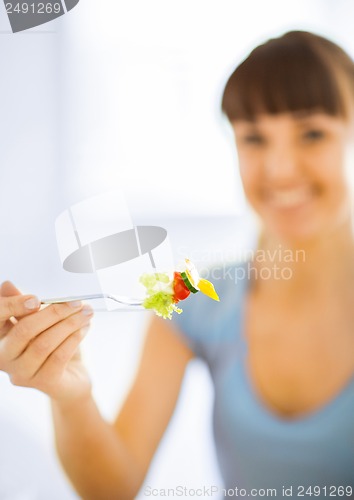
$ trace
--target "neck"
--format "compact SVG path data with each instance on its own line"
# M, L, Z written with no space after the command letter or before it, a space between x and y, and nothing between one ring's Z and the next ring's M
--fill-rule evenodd
M256 264L259 276L269 276L269 270L272 269L271 278L257 279L255 285L257 289L266 288L268 292L272 289L276 289L281 293L302 293L327 292L335 289L343 291L354 283L354 241L352 227L352 222L349 218L344 224L332 231L313 239L299 242L285 242L274 236L265 232L260 237L257 255L263 255Z

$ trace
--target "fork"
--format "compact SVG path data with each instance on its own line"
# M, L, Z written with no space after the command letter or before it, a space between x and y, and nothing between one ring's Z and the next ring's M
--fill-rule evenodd
M137 307L142 306L144 300L130 297L102 293L100 294L94 294L86 295L72 296L56 298L52 298L42 299L41 302L43 304L56 304L76 301L98 299L109 299L119 303L123 305L128 306Z

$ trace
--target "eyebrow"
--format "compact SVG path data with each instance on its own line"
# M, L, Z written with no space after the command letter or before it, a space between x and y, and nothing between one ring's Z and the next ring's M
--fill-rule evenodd
M297 110L288 112L296 122L300 125L304 125L311 120L314 119L320 115L327 114L323 110L317 109L310 110ZM253 127L255 128L262 127L262 120L261 120L255 116L245 120L236 120L233 122L235 126L239 123L241 123L247 127Z

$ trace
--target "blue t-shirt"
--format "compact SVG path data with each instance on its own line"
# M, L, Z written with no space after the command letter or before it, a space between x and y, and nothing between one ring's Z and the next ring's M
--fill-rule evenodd
M334 399L317 410L292 420L283 419L264 406L254 389L245 369L245 357L247 347L243 334L243 303L248 284L247 262L221 269L211 269L209 275L220 297L220 302L213 301L200 293L181 303L182 315L174 314L172 322L196 355L204 360L209 368L215 390L213 420L215 443L221 473L226 489L245 488L247 497L258 498L275 495L270 493L264 494L263 489L275 489L277 497L314 497L328 500L332 496L352 497L354 490L354 376ZM283 495L283 487L292 489L287 491L288 495Z

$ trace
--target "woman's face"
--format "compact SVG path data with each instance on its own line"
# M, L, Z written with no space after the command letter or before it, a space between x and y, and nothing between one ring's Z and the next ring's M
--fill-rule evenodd
M286 113L274 115L267 114L259 115L255 121L238 121L233 123L238 151L240 170L246 196L263 221L265 229L281 238L289 240L302 240L331 231L335 226L343 223L350 213L350 190L346 172L352 144L353 124L340 117L335 117L322 113Z

